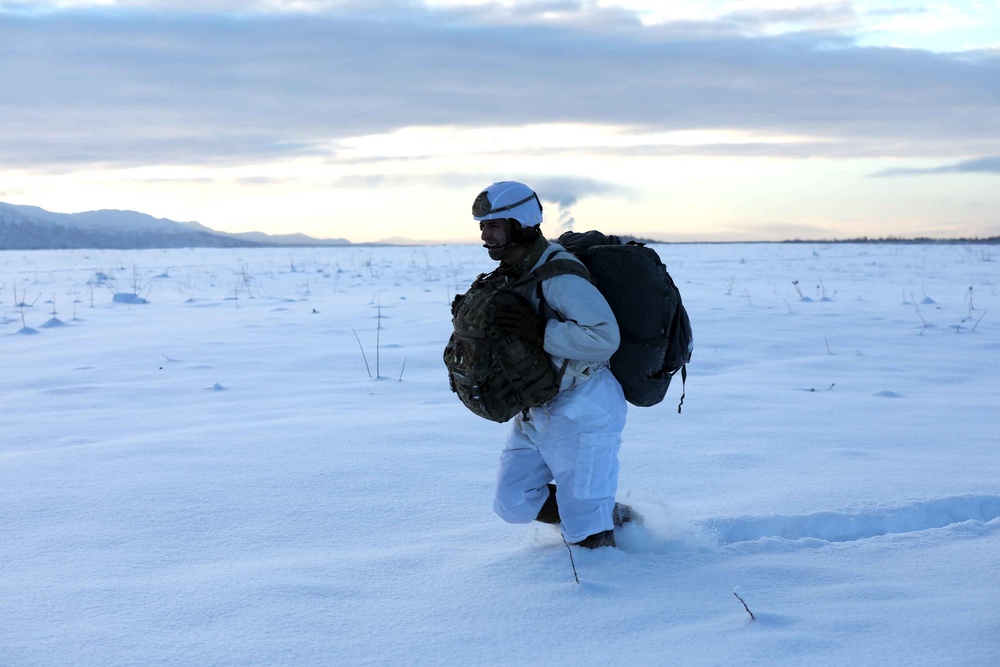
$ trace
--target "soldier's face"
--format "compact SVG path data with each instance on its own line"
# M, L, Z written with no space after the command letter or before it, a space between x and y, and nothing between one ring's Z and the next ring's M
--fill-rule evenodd
M502 257L511 243L510 224L508 220L504 219L498 220L488 220L480 222L481 238L483 242L483 246L487 248L491 259L499 261Z

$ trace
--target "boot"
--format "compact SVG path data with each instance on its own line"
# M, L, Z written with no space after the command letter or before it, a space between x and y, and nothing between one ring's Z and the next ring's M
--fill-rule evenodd
M550 524L559 524L561 520L556 499L556 486L553 484L548 484L549 495L540 509L535 521Z
M544 503L537 516L536 521L549 524L559 524L561 520L556 499L556 485L549 483L547 487L549 491L549 495ZM613 527L619 528L635 519L636 515L630 506L625 504L616 502L613 511Z
M607 530L589 536L583 540L573 544L579 546L591 549L608 546L612 547L616 547L615 539L613 530Z
M631 507L628 505L616 502L613 511L613 524L615 528L619 528L635 519L635 514Z

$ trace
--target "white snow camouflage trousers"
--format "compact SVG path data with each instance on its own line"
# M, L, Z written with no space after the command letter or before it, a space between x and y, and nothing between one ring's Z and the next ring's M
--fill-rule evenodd
M614 527L612 515L617 489L619 464L618 457L627 410L627 405L620 385L607 367L597 369L589 380L559 394L544 405L530 409L528 420L519 415L515 418L500 459L493 509L504 520L511 523L526 523L535 520L549 493L546 485L554 480L563 536L570 544Z

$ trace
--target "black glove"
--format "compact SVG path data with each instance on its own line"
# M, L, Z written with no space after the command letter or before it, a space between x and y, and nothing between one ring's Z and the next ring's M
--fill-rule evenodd
M494 318L495 324L505 332L518 336L538 344L542 344L544 340L544 334L546 323L546 319L538 314L529 306L525 304L504 306L497 309Z

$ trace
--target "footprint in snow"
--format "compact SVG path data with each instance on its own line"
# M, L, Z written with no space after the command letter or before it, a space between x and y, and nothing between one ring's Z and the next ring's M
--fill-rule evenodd
M828 543L848 542L896 534L909 534L947 527L968 522L1000 526L1000 495L973 495L940 498L866 511L827 511L801 515L748 516L732 518L715 518L702 523L704 531L715 536L719 547L766 540L794 541L803 540L815 540Z

